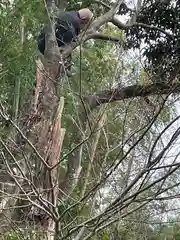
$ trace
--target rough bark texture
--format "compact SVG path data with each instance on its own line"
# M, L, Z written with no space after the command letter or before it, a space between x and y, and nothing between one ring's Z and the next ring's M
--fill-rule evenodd
M26 130L24 132L25 134L34 146L41 157L39 157L33 153L30 154L29 161L35 164L35 170L32 169L34 175L32 184L34 184L33 190L37 192L35 197L32 198L32 201L43 206L41 209L37 206L32 206L26 214L32 220L36 222L36 224L42 226L42 231L47 231L47 239L53 239L54 235L49 234L55 230L55 223L58 218L58 214L56 210L56 204L58 193L58 166L52 169L51 168L58 163L65 131L61 127L61 117L63 106L63 97L59 103L56 90L56 86L59 74L59 63L57 62L51 64L43 65L39 59L37 62L37 73L36 75L37 85L34 98L31 105L31 109L28 114L25 121ZM26 141L23 151L28 152L29 145Z
M59 185L58 181L59 177L58 170L58 162L60 158L61 149L65 131L61 126L61 119L64 103L64 99L57 96L57 87L61 78L61 74L60 55L53 54L43 60L43 64L39 58L36 63L37 67L36 78L36 87L34 95L33 95L28 108L24 111L25 113L22 120L21 129L16 125L1 111L1 114L6 120L11 122L17 130L17 134L14 144L8 144L8 147L4 144L7 155L18 171L18 175L14 173L9 165L9 162L4 158L6 169L7 180L15 183L16 186L13 189L9 188L7 192L11 197L5 203L18 206L29 204L29 206L24 209L18 209L13 213L12 218L17 221L25 221L31 222L44 232L48 239L53 239L54 237L55 226L58 221L58 213L56 208L59 189ZM19 165L18 162L20 159L24 159L25 165ZM13 194L24 195L13 200ZM2 199L6 199L5 198L2 194ZM53 168L54 164L57 166Z
M139 97L143 97L157 95L162 95L179 93L180 91L180 84L178 83L172 83L174 84L159 82L161 83L157 83L146 85L142 85L138 84L125 87L118 87L114 89L110 90L106 90L89 95L85 97L84 96L84 100L87 104L91 110L96 107L103 104L122 100L132 98Z

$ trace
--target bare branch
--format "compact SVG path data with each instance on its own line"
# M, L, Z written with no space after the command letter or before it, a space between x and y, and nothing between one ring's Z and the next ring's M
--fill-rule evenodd
M111 7L107 4L101 1L97 0L96 0L93 2L99 4L103 6L109 10Z
M114 25L120 29L125 30L132 28L134 26L139 26L144 28L153 29L158 31L161 32L167 36L172 39L174 38L173 35L172 35L166 31L161 28L154 26L148 25L143 23L133 22L134 23L127 25L129 24L125 24L121 22L121 21L114 17L113 18L111 21Z
M99 33L95 33L93 34L89 34L86 39L86 41L90 39L95 39L104 40L108 41L119 42L119 43L123 41L119 38L115 36L110 36Z
M137 97L143 97L151 95L157 95L173 93L179 93L180 91L180 83L176 83L172 85L163 83L154 83L156 84L144 85L134 85L122 88L118 88L110 90L106 90L89 95L90 96L85 97L85 100L91 109L102 104L118 101L125 99Z
M94 21L91 26L92 28L92 29L96 30L98 29L104 24L110 21L117 12L120 6L123 2L123 0L117 0L116 2L109 11L102 16L101 16Z

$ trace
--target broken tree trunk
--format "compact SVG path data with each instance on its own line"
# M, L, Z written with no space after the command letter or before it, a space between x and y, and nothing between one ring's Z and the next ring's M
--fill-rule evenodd
M39 154L40 154L41 158L37 156L34 158L34 154L30 154L35 161L35 166L34 173L35 175L33 184L38 196L32 200L43 206L43 209L33 206L30 211L29 214L33 220L38 219L38 221L42 227L42 231L47 232L47 239L53 239L55 232L55 226L58 222L58 213L56 207L57 203L58 189L58 163L65 131L61 126L61 118L64 102L63 98L58 99L57 92L57 82L60 72L60 65L57 61L43 65L39 59L37 62L37 73L36 77L37 85L35 93L34 103L32 104L30 113L27 119L27 123L29 135L29 138ZM51 168L55 165L57 165L55 168Z
M16 209L15 213L11 214L12 218L20 224L26 219L26 225L30 226L33 224L43 238L50 240L54 239L55 234L58 230L58 220L57 201L59 185L58 182L59 177L58 164L60 157L65 131L61 126L61 117L64 105L64 97L59 98L57 92L58 80L60 80L61 72L61 68L58 57L57 60L42 63L40 59L37 62L36 84L37 82L35 93L31 101L30 108L26 110L26 115L23 119L23 125L21 129L10 119L8 117L5 112L1 108L1 114L3 118L11 123L18 133L18 137L16 137L16 150L1 142L2 143L4 150L11 159L17 171L16 173L13 171L6 157L4 157L4 161L6 168L6 174L11 178L11 182L15 182L15 188L11 189L8 193L10 197L6 202L6 205L16 205ZM19 164L19 159L23 160L23 164ZM1 196L3 200L6 197ZM27 208L23 208L26 204ZM22 209L18 208L22 205ZM16 193L16 198L14 193ZM23 227L28 227L24 225Z

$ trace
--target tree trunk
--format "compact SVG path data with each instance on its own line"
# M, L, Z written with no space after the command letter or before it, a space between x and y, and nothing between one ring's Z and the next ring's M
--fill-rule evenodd
M11 168L6 158L3 159L6 165L6 173L13 179L11 179L16 185L16 190L11 188L9 192L12 196L12 198L5 202L8 206L13 201L13 205L20 206L30 204L30 206L23 209L18 209L10 216L18 222L26 219L29 223L34 222L39 231L41 229L43 233L43 238L54 239L55 233L55 227L57 230L58 222L58 212L56 208L57 204L58 189L59 185L58 183L59 175L58 166L65 129L61 128L61 119L64 103L63 96L59 99L57 95L57 82L60 77L61 68L59 62L59 61L50 62L45 62L42 64L41 60L37 60L36 89L30 105L30 109L26 110L27 114L24 118L22 130L1 110L1 114L6 120L11 122L13 126L17 131L18 135L16 138L16 145L18 145L18 150L14 151L12 147L7 146L3 142L5 150L9 155L13 161L14 166L18 171L19 174L16 175ZM20 159L24 159L25 164L20 166L18 162ZM13 200L13 196L14 192L20 196L23 196ZM2 196L4 200L6 195ZM4 205L5 204L1 204L3 209Z

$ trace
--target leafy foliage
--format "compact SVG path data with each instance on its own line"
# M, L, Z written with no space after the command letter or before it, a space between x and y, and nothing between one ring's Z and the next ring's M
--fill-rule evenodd
M179 63L180 45L180 7L180 1L168 1L146 0L137 17L137 22L152 26L151 28L144 26L135 26L130 28L126 31L127 35L127 48L140 48L140 46L144 45L143 54L147 58L148 62L146 66L153 70L154 74L157 74L156 79L158 79L158 75L163 81L167 81ZM166 34L158 29L161 29L169 34Z

